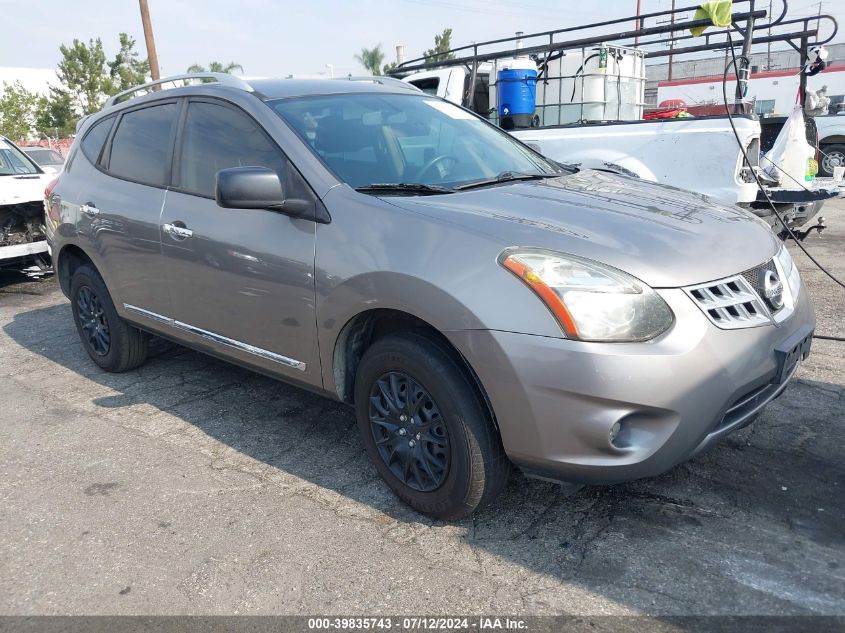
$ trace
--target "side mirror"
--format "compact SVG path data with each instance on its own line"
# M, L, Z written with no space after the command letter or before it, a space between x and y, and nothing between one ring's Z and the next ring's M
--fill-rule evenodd
M217 203L221 208L264 209L276 211L295 218L314 218L315 208L313 201L285 198L281 182L276 172L266 167L249 166L224 169L217 172L216 176L215 197Z
M225 208L262 209L283 205L284 197L282 185L277 173L267 167L236 167L217 171L216 178L215 196L218 206Z

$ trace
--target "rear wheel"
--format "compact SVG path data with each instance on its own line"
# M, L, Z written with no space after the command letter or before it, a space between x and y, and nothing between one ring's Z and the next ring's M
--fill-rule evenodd
M421 333L401 333L380 339L367 350L359 365L355 382L356 415L366 449L383 479L400 498L418 511L443 519L456 519L468 515L494 498L504 487L510 471L510 463L505 455L489 412L473 385L445 345Z
M832 177L834 168L838 166L845 167L845 145L826 145L821 148L821 159L819 165L819 174L824 177Z
M139 366L146 360L149 338L147 334L130 325L118 316L111 298L101 277L92 266L85 264L78 267L71 280L70 297L74 319L82 344L93 361L104 370L111 372L123 372Z

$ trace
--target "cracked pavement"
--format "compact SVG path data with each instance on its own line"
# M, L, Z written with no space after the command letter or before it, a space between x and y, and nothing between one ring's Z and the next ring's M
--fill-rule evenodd
M53 280L32 282L8 273L0 275L0 614L590 614L845 614L845 461L838 441L845 428L845 342L815 340L813 353L785 394L756 422L712 450L658 478L609 487L563 487L514 475L504 495L491 507L466 520L449 524L419 516L393 497L366 458L350 408L179 347L158 342L146 366L121 376L103 373L90 362L77 339L68 304ZM797 252L796 260L815 300L820 334L845 336L845 294ZM840 277L845 277L845 202L825 207L830 229L806 245Z

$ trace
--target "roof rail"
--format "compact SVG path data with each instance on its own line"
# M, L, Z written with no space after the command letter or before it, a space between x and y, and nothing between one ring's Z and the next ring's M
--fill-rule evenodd
M156 86L179 81L186 82L181 85L186 85L189 80L213 80L212 83L238 88L250 92L255 90L242 78L226 73L202 72L176 75L152 81L129 89L121 92L109 98L103 107L103 109L111 107L125 100L131 99L135 93L142 91L147 94L153 90Z
M417 92L421 92L421 90L416 86L395 77L381 75L379 76L356 76L350 75L348 76L336 77L335 80L343 80L361 82L370 82L383 85L391 86Z

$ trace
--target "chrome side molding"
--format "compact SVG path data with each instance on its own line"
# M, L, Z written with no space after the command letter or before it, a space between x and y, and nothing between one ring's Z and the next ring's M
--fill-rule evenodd
M170 318L145 309L132 305L124 303L123 307L127 310L136 314L168 325L174 325L174 320Z
M307 367L306 363L239 341L221 335L168 317L124 302L123 307L128 311L148 319L165 324L200 337L277 363L304 372Z

